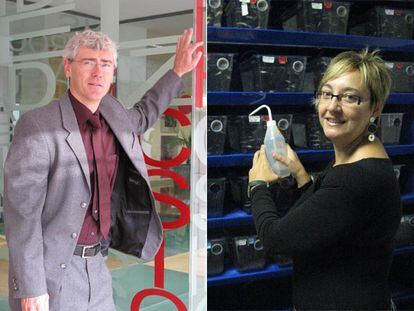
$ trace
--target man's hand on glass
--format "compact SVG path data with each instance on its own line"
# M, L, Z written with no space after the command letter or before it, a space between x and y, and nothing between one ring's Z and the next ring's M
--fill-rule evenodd
M191 43L191 39L193 34L193 28L188 29L184 30L183 34L179 37L176 45L176 52L174 64L174 68L173 69L178 76L182 77L186 73L192 71L197 65L201 58L203 53L199 50L196 54L196 49L203 45L203 42Z

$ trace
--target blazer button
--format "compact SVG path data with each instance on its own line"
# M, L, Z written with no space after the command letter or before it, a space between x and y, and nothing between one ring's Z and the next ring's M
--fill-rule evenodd
M71 235L71 236L73 239L77 238L77 233L73 232Z
M86 208L88 206L86 202L83 202L80 204L81 208Z
M14 287L13 288L14 291L18 291L20 289L16 286Z
M66 264L65 263L61 263L60 266L60 268L65 269L66 268Z

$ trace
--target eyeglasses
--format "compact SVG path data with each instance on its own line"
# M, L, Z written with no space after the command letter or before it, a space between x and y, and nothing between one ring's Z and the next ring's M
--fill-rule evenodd
M321 91L319 92L315 92L315 98L319 100L320 102L325 103L331 101L335 96L340 104L352 105L360 105L360 103L366 101L366 100L361 97L357 95L345 93L336 95L330 92L326 91Z
M95 69L98 64L98 62L95 61L90 59L76 60L73 59L69 61L72 62L76 62L81 64L86 70L91 71ZM106 73L110 73L113 72L113 64L108 62L101 62L103 63L99 63L101 70Z

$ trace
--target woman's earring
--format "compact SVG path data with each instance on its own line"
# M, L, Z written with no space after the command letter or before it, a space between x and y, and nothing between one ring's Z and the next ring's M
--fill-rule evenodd
M368 139L371 143L372 142L375 140L375 134L377 130L377 126L375 122L376 119L373 115L371 118L370 116L369 122L370 122L368 126L368 132L369 134Z

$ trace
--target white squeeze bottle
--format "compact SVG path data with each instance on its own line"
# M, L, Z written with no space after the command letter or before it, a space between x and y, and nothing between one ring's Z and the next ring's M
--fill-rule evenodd
M263 108L267 108L268 112L269 119L266 124L267 128L264 140L265 150L266 156L269 163L274 173L278 175L281 178L289 176L290 172L287 166L278 161L273 158L272 154L275 152L281 155L286 157L287 153L287 148L286 144L285 139L276 125L276 121L272 119L272 115L271 110L268 105L262 105L249 114L249 116L254 114L258 111Z

